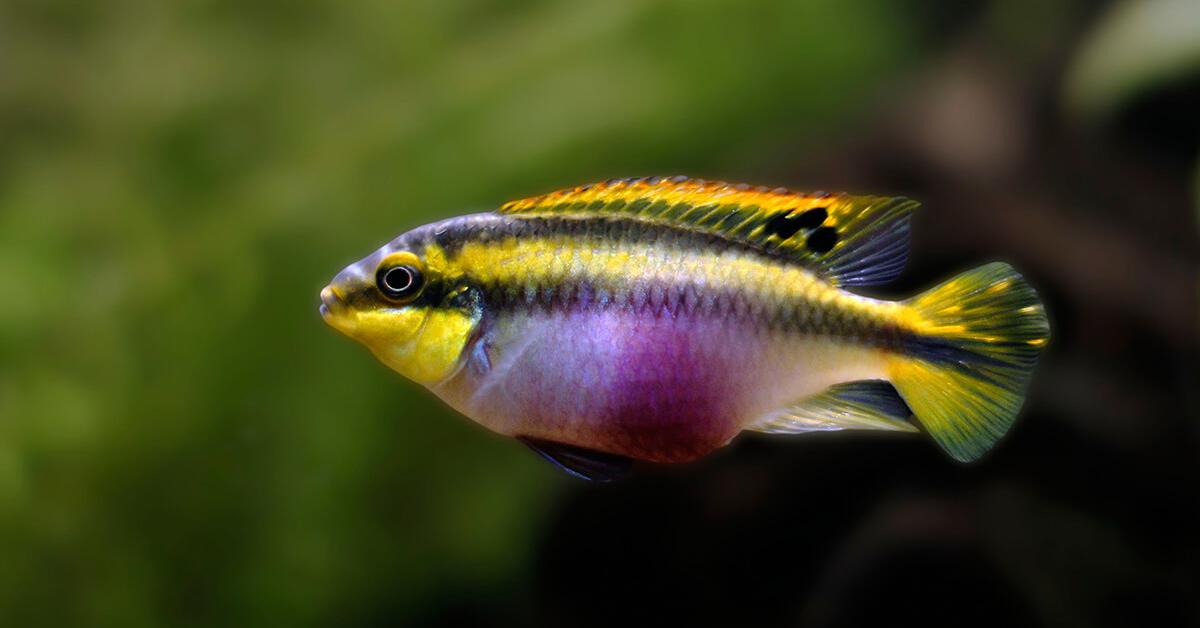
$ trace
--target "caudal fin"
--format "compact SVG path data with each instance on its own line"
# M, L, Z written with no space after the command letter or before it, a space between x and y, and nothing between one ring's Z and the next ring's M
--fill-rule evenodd
M914 335L906 345L906 350L889 359L889 378L922 426L950 456L964 462L979 458L1008 431L1022 405L1031 374L1049 338L1049 326L1042 303L1030 285L1007 263L992 263L967 272L905 302L914 315Z

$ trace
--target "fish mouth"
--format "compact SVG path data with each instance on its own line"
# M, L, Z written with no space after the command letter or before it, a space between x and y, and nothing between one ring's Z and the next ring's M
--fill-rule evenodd
M345 303L337 289L331 285L323 288L320 293L321 304L318 309L320 314L325 322L332 326L337 327L336 322L337 319L345 307Z

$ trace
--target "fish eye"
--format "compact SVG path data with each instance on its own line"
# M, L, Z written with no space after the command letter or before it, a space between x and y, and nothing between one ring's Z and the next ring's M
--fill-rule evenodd
M377 287L384 296L393 301L404 301L413 298L420 292L424 282L422 274L416 267L408 265L398 265L394 266L384 266L379 269L376 276Z

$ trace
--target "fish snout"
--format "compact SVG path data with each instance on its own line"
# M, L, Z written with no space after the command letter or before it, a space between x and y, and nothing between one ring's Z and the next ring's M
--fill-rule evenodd
M357 327L358 313L358 300L356 296L370 289L374 281L373 276L369 276L364 266L364 262L358 262L345 268L330 280L329 284L321 290L319 312L326 323L344 333L349 333Z
M320 293L321 303L319 307L319 311L323 319L328 323L332 323L334 318L343 312L346 307L346 303L342 294L333 284L323 287Z

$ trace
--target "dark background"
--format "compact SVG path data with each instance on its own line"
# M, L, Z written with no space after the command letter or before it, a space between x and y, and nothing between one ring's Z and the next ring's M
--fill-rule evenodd
M1200 3L1188 0L1132 2L654 1L325 2L314 0L6 0L0 4L0 551L0 626L497 626L744 625L1177 626L1197 623L1197 422L1200 418L1197 212L1200 193ZM973 466L956 465L924 438L831 434L789 438L749 436L699 464L641 469L631 480L600 487L569 479L523 449L458 417L320 322L316 292L338 269L409 227L553 188L617 176L677 173L770 185L902 194L922 200L909 271L875 295L903 297L992 258L1013 262L1041 292L1054 330L1022 418L993 454Z

